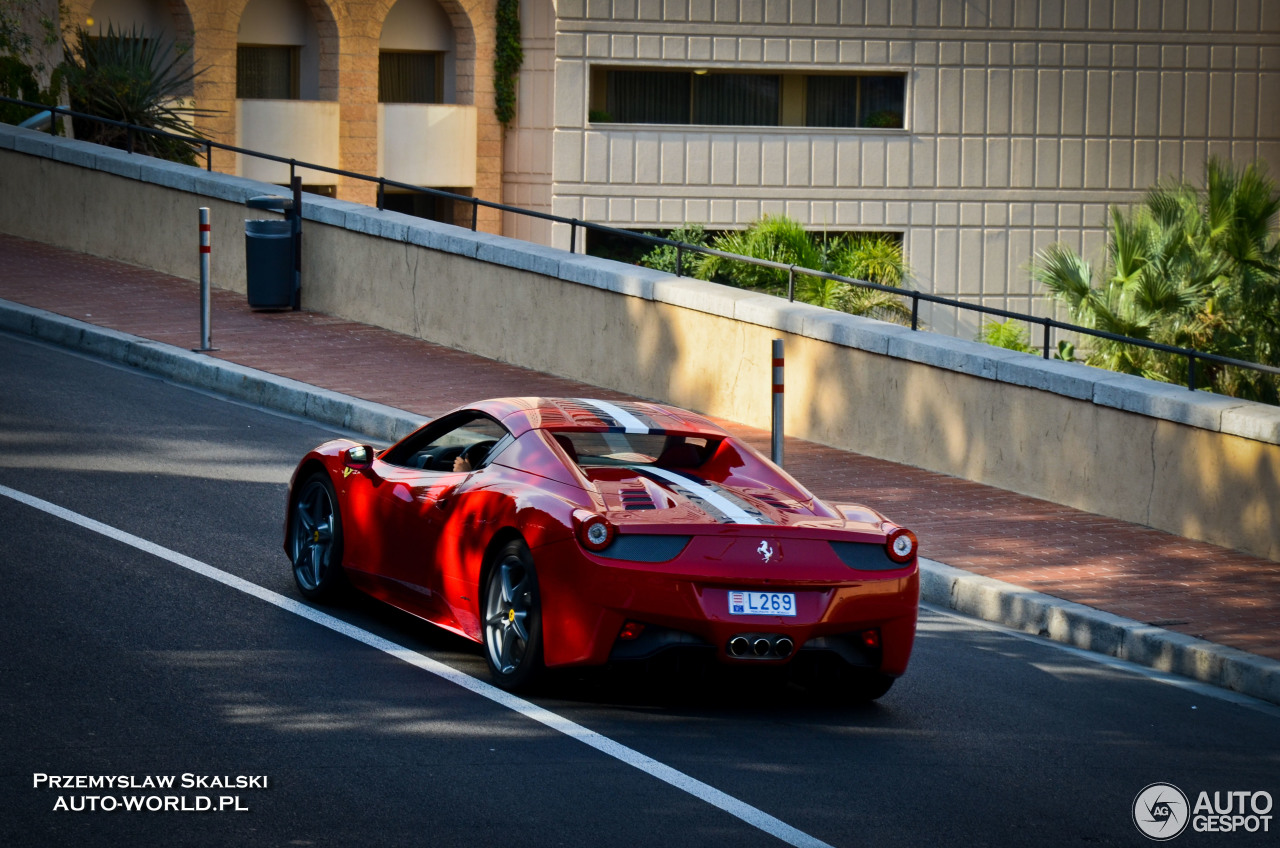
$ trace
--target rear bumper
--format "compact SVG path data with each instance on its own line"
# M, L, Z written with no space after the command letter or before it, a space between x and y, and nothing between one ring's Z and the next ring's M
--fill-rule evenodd
M785 665L820 652L854 667L872 668L895 677L906 670L914 640L919 598L919 573L915 562L894 571L858 572L840 563L793 563L767 572L730 563L688 562L679 557L668 563L633 563L590 557L575 542L568 540L535 550L543 608L544 658L548 666L601 665L611 661L648 659L666 651L694 651L731 664ZM735 615L730 612L729 593L746 590L795 593L797 614L793 616ZM791 641L789 652L734 654L729 644L737 636ZM623 625L629 621L644 625L644 632L635 640L618 640ZM879 646L870 650L863 635L876 630Z

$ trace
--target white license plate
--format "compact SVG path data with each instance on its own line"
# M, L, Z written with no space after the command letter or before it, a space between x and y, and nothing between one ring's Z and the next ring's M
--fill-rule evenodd
M780 592L740 591L732 590L728 593L730 615L762 615L793 616L797 615L795 593Z

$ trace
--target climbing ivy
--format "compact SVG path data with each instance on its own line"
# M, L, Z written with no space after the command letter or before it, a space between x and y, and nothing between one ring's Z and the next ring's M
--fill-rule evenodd
M523 53L520 41L519 0L497 0L496 15L496 46L494 66L495 76L495 114L501 124L507 124L514 118L516 107L516 78L523 61Z

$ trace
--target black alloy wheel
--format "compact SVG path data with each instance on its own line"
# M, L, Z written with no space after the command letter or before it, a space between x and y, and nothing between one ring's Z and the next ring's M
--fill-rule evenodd
M492 678L499 687L510 690L528 686L542 671L542 625L539 590L532 557L526 544L520 540L512 540L500 551L489 570L485 591L483 627L485 654Z
M341 520L333 487L326 475L318 473L307 480L297 491L292 508L289 555L293 565L293 574L300 593L309 600L323 600L335 598L346 585L342 564L342 539Z

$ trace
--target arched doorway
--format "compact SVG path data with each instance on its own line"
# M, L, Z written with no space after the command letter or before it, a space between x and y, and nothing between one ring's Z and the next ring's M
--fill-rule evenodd
M382 25L379 42L378 115L378 174L401 183L449 190L457 194L471 194L476 183L477 109L472 105L458 105L457 78L458 49L453 20L437 0L398 0L388 11ZM383 207L451 223L470 218L470 205L446 198L393 186L384 190Z
M236 95L238 99L305 100L319 100L319 33L315 21L303 0L248 0L240 19L237 41Z
M436 0L398 0L388 13L383 25L379 43L379 103L456 103L456 45L453 27L447 15Z
M340 166L340 110L337 98L336 75L338 54L337 29L330 8L320 0L247 0L237 23L236 64L236 144L243 148L333 168ZM237 174L266 182L288 184L292 172L300 176L306 190L333 195L338 177L323 171L301 168L291 170L290 165L238 154Z

